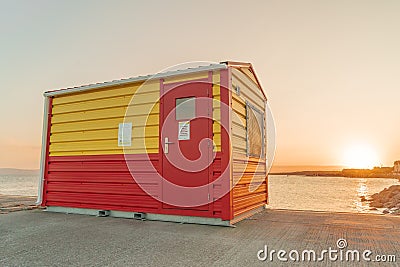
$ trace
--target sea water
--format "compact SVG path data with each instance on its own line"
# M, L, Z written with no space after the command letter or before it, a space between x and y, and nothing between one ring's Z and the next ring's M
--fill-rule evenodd
M269 175L269 203L271 208L280 209L308 210L323 211L346 212L377 213L381 212L371 210L367 202L360 201L362 196L367 198L373 194L382 191L383 189L395 184L400 184L397 179L375 178L357 178L335 177L313 177L290 175Z
M371 211L367 202L361 202L362 195L367 198L373 194L379 192L385 188L395 184L400 184L397 179L374 178L356 178L334 177L313 177L290 175L269 175L269 207L276 209L309 210L320 211L346 212L379 213L379 211ZM36 196L38 191L39 176L17 175L0 175L0 194L11 195Z
M0 175L0 194L7 195L11 195L32 196L37 196L39 180L39 176L23 175Z

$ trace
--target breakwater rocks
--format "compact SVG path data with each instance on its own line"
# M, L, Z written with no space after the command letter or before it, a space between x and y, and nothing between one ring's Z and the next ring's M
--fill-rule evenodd
M370 207L375 208L384 208L383 213L388 214L400 215L400 185L394 185L387 188L386 188L382 191L378 193L374 194L368 199L364 199L365 201L369 201L370 203L369 202Z

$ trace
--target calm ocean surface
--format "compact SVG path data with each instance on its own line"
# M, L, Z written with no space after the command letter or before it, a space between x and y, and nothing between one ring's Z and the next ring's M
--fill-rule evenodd
M39 176L11 175L0 175L0 194L9 195L14 195L33 196L37 196L39 179Z
M369 178L371 179L359 178L329 177L308 177L302 176L270 175L269 180L270 206L277 209L311 210L322 211L355 212L381 213L378 211L370 211L368 204L359 200L361 196L367 197L382 190L386 187L396 184L400 184L397 179Z
M361 196L367 197L384 189L394 184L400 184L397 179L385 179L375 178L371 179L357 178L327 177L309 177L299 176L269 175L270 207L278 209L313 210L320 211L355 212L368 212L377 213L377 211L369 211L368 205L360 201ZM0 194L12 195L37 196L38 176L19 176L9 175L7 176L0 176Z

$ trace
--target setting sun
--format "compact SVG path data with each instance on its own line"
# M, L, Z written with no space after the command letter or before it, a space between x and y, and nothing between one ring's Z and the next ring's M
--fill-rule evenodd
M344 160L344 165L348 168L352 168L367 169L372 168L379 165L379 160L376 152L370 146L366 145L356 145L350 147L345 151Z

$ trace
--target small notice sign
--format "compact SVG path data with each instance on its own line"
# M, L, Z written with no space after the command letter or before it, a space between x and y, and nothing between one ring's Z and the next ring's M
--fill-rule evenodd
M123 147L127 146L131 146L132 134L132 123L121 123L119 124L118 139L118 146Z
M190 121L181 121L180 123L179 121L178 134L178 140L190 140Z

